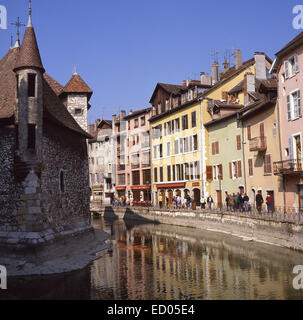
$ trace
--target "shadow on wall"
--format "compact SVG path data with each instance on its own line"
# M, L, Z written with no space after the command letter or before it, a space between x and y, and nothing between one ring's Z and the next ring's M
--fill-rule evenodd
M123 219L126 225L127 225L127 221L132 220L132 224L133 226L134 222L133 221L137 221L135 223L136 225L153 224L158 225L161 223L159 221L155 220L148 219L140 216L130 209L128 208L127 207L123 218Z
M115 219L119 219L118 215L116 215L112 207L111 206L107 206L106 208L105 206L104 214L104 218Z

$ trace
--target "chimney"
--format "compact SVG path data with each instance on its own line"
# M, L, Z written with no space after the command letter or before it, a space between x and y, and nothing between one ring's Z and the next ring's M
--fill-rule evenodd
M249 98L248 93L253 93L256 91L255 84L255 75L251 73L246 73L244 77L244 103L246 106L249 102Z
M223 63L223 73L226 73L229 69L229 64L226 60L225 58L225 61Z
M116 114L112 116L112 130L114 131L116 121L117 117Z
M235 61L234 59L235 68L238 69L242 64L242 53L240 49L236 49L235 52Z
M203 72L200 73L201 79L201 84L204 85L211 85L212 83L210 75L206 74Z
M183 80L183 84L182 85L183 87L187 87L187 80Z
M126 111L122 110L120 112L120 120L122 120L126 115Z
M217 83L220 79L219 78L219 66L218 62L214 62L212 66L212 76L213 84Z
M267 80L266 60L264 52L255 52L255 74L257 79L260 80Z
M132 115L133 114L133 110L131 109L130 108L129 115Z

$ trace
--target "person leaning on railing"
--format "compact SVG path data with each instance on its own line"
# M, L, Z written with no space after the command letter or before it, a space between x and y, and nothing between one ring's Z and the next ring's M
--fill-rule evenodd
M256 202L257 210L260 214L262 210L262 205L264 202L264 200L262 196L262 192L259 190L257 195L256 196Z

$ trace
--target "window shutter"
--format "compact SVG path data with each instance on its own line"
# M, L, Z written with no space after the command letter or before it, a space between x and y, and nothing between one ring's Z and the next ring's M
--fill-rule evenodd
M290 99L290 95L288 95L287 98L287 119L290 120L291 120L292 116L291 118L291 106Z
M287 61L284 62L285 74L285 75L286 80L289 76L289 62Z
M236 161L235 164L235 178L238 178L238 166Z
M289 154L290 160L294 160L294 154L293 141L293 137L291 137L293 136L289 137Z
M207 166L206 169L206 173L207 179L208 181L212 181L213 179L213 167L211 166Z
M219 180L223 180L223 165L221 164L218 166L219 170Z
M219 154L219 142L216 142L216 154Z
M298 90L297 93L297 114L299 118L302 114L301 107L301 103L300 90Z
M237 140L237 150L241 150L241 136L239 135L238 134L236 138Z
M265 137L264 123L261 123L260 126L260 137Z
M251 125L247 126L247 134L248 140L251 140L251 126L249 126Z
M232 169L232 164L230 161L229 165L230 177L231 180L233 178Z
M251 176L252 178L253 174L253 163L252 159L250 159L248 160L249 172L249 176Z
M242 172L241 161L238 161L238 178L241 178L242 176Z
M215 143L212 143L212 155L215 155Z
M299 72L298 56L299 55L295 55L294 58L294 69L296 73Z

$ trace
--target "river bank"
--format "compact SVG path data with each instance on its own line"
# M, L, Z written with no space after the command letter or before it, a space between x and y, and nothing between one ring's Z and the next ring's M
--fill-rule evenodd
M148 223L157 223L196 228L216 232L229 234L240 238L244 241L254 241L287 248L296 250L303 251L303 224L302 217L298 215L273 215L263 216L252 213L218 212L205 212L190 210L179 211L166 209L142 208L103 207L98 209L97 213L102 216L112 218L117 218L125 220L136 220Z

